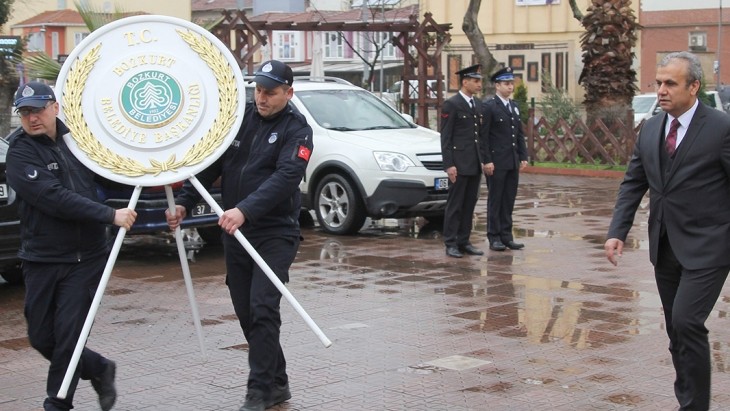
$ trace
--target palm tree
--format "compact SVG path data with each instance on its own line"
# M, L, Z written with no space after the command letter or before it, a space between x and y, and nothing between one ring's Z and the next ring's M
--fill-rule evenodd
M588 8L581 21L586 30L581 39L584 66L579 81L585 88L585 105L589 116L605 118L626 117L622 114L631 106L631 102L638 89L636 85L636 71L631 67L635 55L633 51L637 40L637 32L641 27L637 22L631 7L631 0L592 0L592 4Z
M3 50L0 54L0 136L5 136L10 130L10 110L15 92L18 86L18 77L16 71L16 64L20 62L19 58L23 48L22 41L12 50ZM0 27L6 24L10 16L12 8L13 0L0 0Z

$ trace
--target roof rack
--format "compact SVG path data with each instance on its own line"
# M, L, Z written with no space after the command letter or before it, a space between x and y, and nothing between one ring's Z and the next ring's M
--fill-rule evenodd
M352 83L344 79L336 77L328 76L294 76L294 80L304 81L321 82L331 82L348 85L353 85Z

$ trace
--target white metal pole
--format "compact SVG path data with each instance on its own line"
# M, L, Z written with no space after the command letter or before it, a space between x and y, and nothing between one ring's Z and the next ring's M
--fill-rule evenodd
M68 367L57 396L60 400L66 398L72 377L77 367L82 352L87 340L103 295L127 230L120 227L103 273L101 278L81 332ZM142 190L142 186L136 186L130 198L128 208L134 209Z
M310 328L317 336L325 347L330 347L332 343L301 306L255 249L238 229L235 234L235 237L281 293ZM195 176L190 176L189 179L192 184L216 213L219 217L223 214L223 210L202 185Z
M181 266L192 313L193 320L197 335L203 359L207 361L207 355L204 343L203 333L192 281L188 262L186 256L181 228L178 226L174 233ZM168 202L168 206L172 215L175 215L175 204L172 189L170 185L165 185L165 190Z

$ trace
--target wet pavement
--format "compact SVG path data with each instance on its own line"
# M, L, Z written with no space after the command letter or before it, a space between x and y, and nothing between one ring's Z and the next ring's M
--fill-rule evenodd
M487 252L484 257L446 258L439 233L419 222L387 222L369 227L356 236L336 238L308 228L291 274L289 289L334 344L325 349L288 303L283 302L282 342L287 357L293 398L275 410L676 410L672 388L673 374L661 310L647 253L646 217L648 200L643 203L618 269L606 262L602 248L619 179L523 175L514 216L517 240L526 244L524 251ZM223 281L222 249L208 246L198 253L191 269L205 336L206 360L201 354L174 245L135 241L126 242L103 300L88 345L117 361L118 403L114 410L237 410L244 400L247 369L246 348ZM38 410L44 398L46 361L28 346L22 314L22 288L0 284L0 411ZM713 410L730 409L730 322L730 288L726 286L708 322L713 362ZM75 397L76 410L98 409L95 393L88 383L81 381ZM472 242L487 251L485 239L486 193L482 193Z

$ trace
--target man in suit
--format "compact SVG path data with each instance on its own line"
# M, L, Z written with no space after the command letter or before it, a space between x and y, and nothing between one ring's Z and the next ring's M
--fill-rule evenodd
M441 115L441 138L443 166L448 176L450 184L444 218L443 234L447 257L461 258L465 253L471 255L483 255L483 251L479 250L469 242L475 205L478 199L482 170L488 170L490 166L485 164L490 162L481 159L481 131L483 124L479 101L473 96L482 89L482 77L479 71L481 66L477 64L458 71L460 86L459 92L444 102Z
M487 173L486 169L488 191L487 208L487 235L491 250L504 251L508 248L514 250L522 249L525 245L515 242L512 233L513 222L512 217L519 180L519 171L527 166L527 151L518 108L516 104L509 98L514 89L514 76L510 67L505 67L492 75L491 80L495 85L496 95L483 104L485 127L483 133L488 141L488 155L493 163L493 173Z
M730 116L705 105L697 99L703 73L698 57L688 52L679 52L666 55L657 66L656 81L659 104L666 113L648 119L642 128L618 194L613 216L604 247L608 260L616 266L633 221L635 213L647 190L650 194L649 233L649 252L664 313L670 351L676 374L674 388L681 410L708 410L710 405L711 360L707 329L704 324L718 298L730 268L730 134Z

